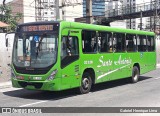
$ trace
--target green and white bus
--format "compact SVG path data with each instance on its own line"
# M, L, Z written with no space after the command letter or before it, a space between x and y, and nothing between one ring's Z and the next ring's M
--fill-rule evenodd
M37 90L58 91L73 88L79 88L80 93L88 93L90 90L93 84L130 77L130 79L133 83L137 82L140 74L143 74L156 69L155 35L153 32L149 32L129 29L115 28L104 26L72 22L62 21L55 21L50 22L37 22L21 24L17 26L14 42L12 61L11 65L12 69L11 74L13 87L17 87L22 88L33 90Z

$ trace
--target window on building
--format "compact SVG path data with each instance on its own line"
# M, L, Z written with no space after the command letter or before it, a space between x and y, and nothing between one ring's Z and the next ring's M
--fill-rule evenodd
M47 8L49 6L46 4L45 3L44 8Z

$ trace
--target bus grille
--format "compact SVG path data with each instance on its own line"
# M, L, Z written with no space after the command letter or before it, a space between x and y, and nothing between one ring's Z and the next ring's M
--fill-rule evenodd
M42 87L43 83L37 83L33 82L35 83L29 82L23 82L19 81L18 83L20 83L18 84L24 88L29 85L33 86L37 89L40 89Z

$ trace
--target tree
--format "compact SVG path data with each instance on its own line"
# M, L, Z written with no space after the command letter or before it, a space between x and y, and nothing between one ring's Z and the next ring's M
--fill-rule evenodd
M12 12L12 10L10 6L5 4L5 1L7 0L3 0L3 5L0 6L1 18L0 20L10 25L10 28L9 26L8 31L15 31L17 25L19 20L22 18L22 13L17 13L13 15Z

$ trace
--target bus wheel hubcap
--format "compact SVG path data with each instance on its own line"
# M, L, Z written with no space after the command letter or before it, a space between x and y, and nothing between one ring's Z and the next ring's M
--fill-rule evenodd
M136 81L138 79L138 75L136 71L134 73L134 78L132 78Z
M134 77L134 80L137 80L138 76L136 74Z
M84 89L88 89L89 85L89 81L88 78L84 78L83 81L83 85Z

